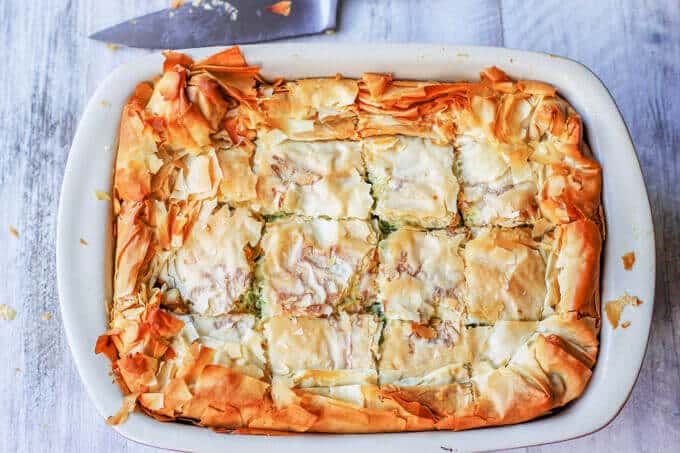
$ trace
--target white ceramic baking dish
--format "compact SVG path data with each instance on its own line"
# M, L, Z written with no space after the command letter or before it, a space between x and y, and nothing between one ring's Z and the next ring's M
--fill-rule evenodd
M648 199L636 154L624 122L610 94L597 77L580 63L551 55L489 47L405 44L302 45L298 44L243 46L248 63L261 65L264 74L295 78L341 74L358 78L364 71L394 73L399 79L476 80L481 69L496 64L514 78L543 80L553 84L583 117L588 141L603 170L603 200L607 224L607 236L603 259L602 297L606 302L626 292L642 298L644 305L624 311L623 319L631 321L630 328L613 330L603 317L600 352L591 382L583 396L556 414L522 424L458 432L430 432L363 435L308 435L273 437L217 434L207 429L175 423L161 423L137 412L115 429L125 437L141 443L170 449L198 451L263 451L292 452L322 450L327 453L353 451L439 451L450 448L459 451L509 448L557 441L582 436L604 427L615 417L625 403L635 383L645 353L652 315L655 277L654 235ZM111 297L112 256L110 203L96 200L92 190L110 191L119 117L124 104L137 82L150 79L161 71L162 56L152 55L117 68L99 87L86 107L72 146L64 176L58 221L57 264L60 301L66 334L79 372L89 394L102 416L114 414L122 403L119 388L111 383L108 359L93 353L96 338L107 329L104 300ZM633 271L623 271L620 256L633 250L637 257ZM186 51L194 57L204 57L221 49L209 48ZM79 243L81 237L90 242L87 248Z

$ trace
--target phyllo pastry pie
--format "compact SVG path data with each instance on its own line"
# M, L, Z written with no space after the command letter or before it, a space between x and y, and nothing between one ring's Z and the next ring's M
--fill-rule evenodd
M464 429L523 422L549 413L582 395L597 359L600 318L599 269L604 236L600 199L601 170L583 141L581 118L547 83L513 80L496 67L485 70L477 82L401 81L387 74L366 73L358 80L341 77L267 81L234 47L197 62L182 54L167 52L162 77L139 84L123 109L113 183L114 243L113 299L109 305L109 330L98 339L95 350L111 359L113 373L125 396L123 407L109 422L120 424L135 407L161 421L177 420L232 433L272 434L287 431L349 433Z

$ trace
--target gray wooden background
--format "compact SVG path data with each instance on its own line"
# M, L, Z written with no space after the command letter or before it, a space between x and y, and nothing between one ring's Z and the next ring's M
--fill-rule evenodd
M73 364L60 321L55 274L56 216L61 182L69 147L84 104L102 78L119 64L148 52L126 48L113 52L101 43L89 41L86 35L101 28L169 5L171 0L0 0L0 138L0 304L9 304L18 311L15 321L0 321L0 452L153 451L119 437L102 419L88 399ZM583 62L598 74L614 95L630 129L639 154L652 204L657 243L657 290L651 339L644 365L632 397L616 420L604 430L584 438L529 450L564 451L680 451L680 158L680 1L550 0L520 1L347 0L342 3L340 31L336 35L307 38L300 41L399 42L403 41L490 45L543 51L566 56ZM11 226L21 234L18 240L8 233ZM50 320L41 319L44 312L53 314Z

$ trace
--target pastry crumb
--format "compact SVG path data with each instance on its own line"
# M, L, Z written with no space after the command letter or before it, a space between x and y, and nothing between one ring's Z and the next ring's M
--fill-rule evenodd
M628 252L621 257L623 264L625 270L629 271L632 269L635 262L635 253L633 252Z
M105 100L103 100L98 103L103 107L110 107L111 105L111 103Z
M413 334L414 333L417 337L423 338L429 340L436 338L437 334L435 330L431 327L424 325L419 324L415 322L411 324Z
M120 47L118 45L111 43L107 43L106 46L111 52L115 52L119 50Z
M8 305L2 304L0 304L0 319L6 320L7 321L11 321L15 319L16 315L16 310L12 307Z
M8 229L10 234L17 239L21 238L20 237L19 233L14 227L10 226Z
M265 8L272 13L284 16L289 16L291 11L292 1L279 1Z
M105 192L97 190L95 190L95 195L97 199L101 201L104 200L111 200L111 198L109 194Z
M531 234L533 239L536 239L541 237L547 232L554 229L555 225L545 219L539 219L534 223Z
M622 323L621 326L624 329L628 328L631 324L631 322L630 321L626 321Z
M80 238L80 241L79 241L81 245L85 246L89 245L87 241L82 238Z
M616 329L619 325L621 314L626 305L634 306L638 306L642 304L641 300L635 296L631 296L624 292L624 294L617 299L606 303L605 306L605 310L608 319L613 329Z
M107 418L106 424L111 425L117 425L122 423L126 421L130 413L131 413L135 410L137 398L139 397L140 393L133 393L124 397L121 407L118 412L114 415Z
M41 315L41 319L44 321L48 321L51 320L52 316L53 315L49 312L45 312Z
M170 4L170 8L175 9L177 9L184 5L184 0L172 0Z

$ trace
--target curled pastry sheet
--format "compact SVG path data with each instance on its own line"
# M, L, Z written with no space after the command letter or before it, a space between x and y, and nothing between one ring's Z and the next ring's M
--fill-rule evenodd
M196 63L186 55L167 51L161 77L138 85L122 112L114 179L115 251L114 295L109 314L109 330L98 339L94 350L107 356L125 397L121 411L108 422L122 423L135 406L160 421L182 420L226 432L261 434L304 432L347 433L465 429L523 422L555 410L582 395L597 357L599 322L599 269L603 237L600 201L601 171L583 141L581 118L550 85L533 81L514 81L496 67L485 70L477 82L400 81L387 74L364 74L361 79L331 78L265 81L234 47Z

